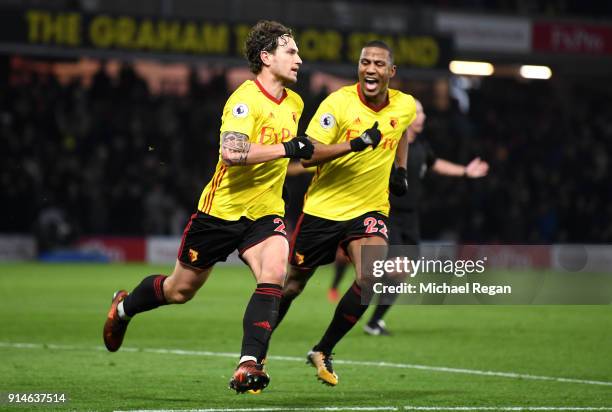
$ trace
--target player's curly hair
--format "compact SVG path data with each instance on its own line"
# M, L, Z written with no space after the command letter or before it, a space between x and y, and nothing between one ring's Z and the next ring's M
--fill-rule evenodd
M255 74L259 74L262 69L263 63L260 56L261 51L274 52L278 46L278 40L283 36L294 37L291 29L275 21L261 20L251 30L246 38L245 47L245 56L248 61L250 70Z

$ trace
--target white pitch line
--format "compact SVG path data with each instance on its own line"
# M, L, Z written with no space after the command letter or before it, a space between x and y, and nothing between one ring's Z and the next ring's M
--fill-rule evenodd
M315 411L391 411L399 411L399 408L395 407L352 407L349 406L345 407L296 407L292 408L280 407L258 408L217 408L199 409L177 410L139 410L115 411L116 412L272 412Z
M360 366L387 367L392 368L415 369L419 370L487 376L529 380L536 380L549 381L563 383L570 383L607 386L612 386L612 382L608 381L586 380L582 379L534 375L509 372L488 371L469 369L401 363L343 360L334 360L334 364L342 364ZM238 353L202 351L171 349L135 348L125 347L120 350L127 352L136 352L179 355L184 356L199 356L237 358L240 357ZM41 349L45 348L59 350L94 350L107 351L104 347L99 346L93 347L79 347L67 345L20 343L0 342L0 347L6 347L28 349ZM304 362L305 358L288 356L269 356L268 358L272 360L300 362Z
M412 406L404 406L403 410L420 411L612 411L612 407L569 407L565 406L561 407L541 406L520 406L498 407L459 406L451 407L434 407Z
M284 411L288 412L309 411L322 411L326 412L339 411L399 411L400 409L396 407L360 407L356 406L336 407L295 407L291 408L279 407L257 408L212 408L204 409L170 410L163 409L153 410L139 410L115 411L116 412L273 412ZM496 407L474 406L436 407L412 406L404 406L402 410L419 411L498 411L502 412L541 411L611 411L612 407L580 407L522 406Z

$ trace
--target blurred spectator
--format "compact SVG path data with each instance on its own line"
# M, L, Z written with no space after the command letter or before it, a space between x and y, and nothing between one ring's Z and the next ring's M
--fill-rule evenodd
M75 83L62 86L51 76L18 75L12 83L0 83L0 131L2 138L0 181L3 187L0 196L6 218L0 222L0 232L27 232L34 229L37 216L50 208L48 199L54 197L63 205L62 210L82 234L162 234L177 233L176 220L195 208L192 197L198 193L218 155L218 111L227 97L227 91L219 80L214 81L214 91L184 98L151 95L145 83L128 65L121 69L116 85L102 68L94 76L91 87L87 89Z
M69 221L64 210L56 205L51 205L42 209L35 224L35 232L39 251L42 252L50 251L68 245L75 240L76 236L73 225Z
M219 69L208 84L200 84L193 73L188 96L151 95L145 82L128 66L123 67L115 85L102 69L95 75L90 89L75 83L62 86L51 76L15 75L12 82L0 82L0 133L2 137L0 180L4 217L0 222L0 232L28 232L40 227L40 221L61 221L48 216L64 216L73 233L138 235L149 234L180 234L189 214L195 209L194 198L211 175L218 155L219 111L228 95L223 71ZM428 106L429 139L439 156L463 163L478 155L492 164L489 177L478 182L439 178L427 180L423 201L423 238L483 242L541 243L552 242L612 242L612 195L609 172L612 152L612 94L595 85L590 88L578 83L558 87L554 81L523 83L510 79L490 78L483 80L481 88L470 92L470 110L465 114L454 100L447 111L438 112ZM302 127L309 121L313 109L327 93L311 92L301 83L305 105ZM302 197L299 187L288 188L294 200ZM300 178L288 178L288 184L300 185Z
M169 234L170 217L173 212L173 204L172 199L164 190L160 184L155 184L152 190L145 195L144 202L145 233L156 234Z

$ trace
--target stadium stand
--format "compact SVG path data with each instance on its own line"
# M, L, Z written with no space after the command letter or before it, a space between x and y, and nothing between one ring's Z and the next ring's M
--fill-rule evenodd
M0 221L0 232L44 232L45 225L60 225L59 236L67 240L79 235L96 234L144 235L180 233L189 213L194 209L193 199L212 173L218 150L219 109L229 93L223 74L204 85L193 80L187 96L150 93L145 82L127 65L116 80L99 71L88 88L74 82L63 86L52 76L15 72L0 87L0 126L3 137L0 202L7 218ZM612 238L612 203L608 174L612 147L612 104L606 91L577 82L561 87L553 81L522 83L512 79L488 78L470 96L472 107L466 115L454 103L444 112L428 106L428 137L440 156L464 163L477 154L491 163L490 178L475 182L439 178L428 180L423 206L424 239L450 238L458 241L547 243L552 242L609 242ZM304 95L307 105L316 106L321 95Z

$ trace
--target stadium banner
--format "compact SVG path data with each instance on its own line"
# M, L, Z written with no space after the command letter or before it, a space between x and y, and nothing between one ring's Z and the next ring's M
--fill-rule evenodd
M436 28L439 32L453 34L456 50L467 51L498 52L530 53L532 44L531 35L531 23L529 19L516 17L505 17L444 12L436 13L435 21Z
M554 247L550 245L432 245L413 246L404 245L392 245L387 248L379 246L362 246L361 273L372 275L364 277L361 294L363 305L374 299L383 304L391 304L395 302L402 304L456 304L460 305L483 304L519 305L534 304L596 304L609 305L612 300L612 246Z
M174 264L177 258L178 252L181 242L181 237L177 236L150 236L146 238L146 262L153 264ZM218 264L229 264L234 265L242 262L241 261L236 250L227 258L226 262L221 262Z
M93 256L97 255L109 262L143 262L145 259L146 246L145 248L145 238L137 237L91 236L93 237L82 237L76 243L76 250L81 253L86 253Z
M532 35L534 51L543 52L574 54L599 55L608 55L612 54L612 25L601 25L535 21L533 25L533 31Z
M175 262L177 258L178 249L181 243L181 236L150 236L146 238L146 262L153 264L170 264Z
M0 237L0 261L18 261L31 260L35 258L37 253L36 241L33 236L17 234L12 235L8 234L2 234Z
M242 58L244 41L252 24L204 21L192 19L185 19L85 13L78 11L56 11L31 8L27 9L6 9L0 15L0 49L7 52L56 54L75 57L85 55L108 56L124 54L165 58L202 57ZM420 69L447 68L452 55L452 42L450 37L429 34L385 33L362 30L342 31L334 28L296 27L296 36L302 58L307 62L332 63L357 63L362 44L375 39L384 40L394 48L395 63L406 67Z

